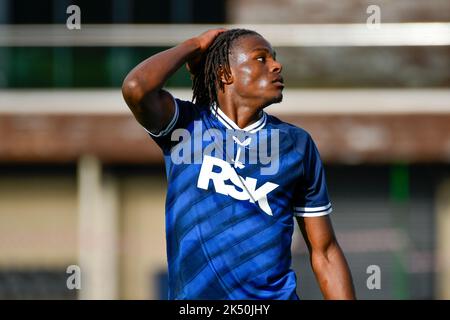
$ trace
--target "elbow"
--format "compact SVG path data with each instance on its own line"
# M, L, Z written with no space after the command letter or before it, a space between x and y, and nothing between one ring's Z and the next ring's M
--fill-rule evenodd
M330 263L329 257L326 254L322 253L312 253L311 256L310 260L311 266L314 272L318 271L319 270L323 270L327 269L327 268Z
M335 259L336 255L340 253L341 251L336 239L333 237L328 241L324 244L317 248L313 248L312 252L311 253L311 263L316 266L321 266L329 264L329 263Z
M137 103L140 99L139 100L140 92L142 91L139 83L136 79L132 78L130 79L127 77L124 81L122 85L122 94L125 100L130 107L133 105L137 104Z

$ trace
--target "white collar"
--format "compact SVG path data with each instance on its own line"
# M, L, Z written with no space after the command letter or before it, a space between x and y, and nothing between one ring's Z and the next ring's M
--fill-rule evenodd
M267 120L267 116L265 112L263 110L262 115L256 122L255 122L249 125L244 128L241 128L232 120L217 106L217 109L215 103L213 103L210 107L211 112L213 116L215 116L223 125L229 129L240 130L248 132L253 133L257 132L265 126Z

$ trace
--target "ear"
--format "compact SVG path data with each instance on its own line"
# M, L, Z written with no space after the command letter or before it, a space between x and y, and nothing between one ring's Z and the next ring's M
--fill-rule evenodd
M219 78L221 83L228 85L229 85L233 83L233 77L230 69L230 73L227 72L223 66L220 66L218 71L218 78Z

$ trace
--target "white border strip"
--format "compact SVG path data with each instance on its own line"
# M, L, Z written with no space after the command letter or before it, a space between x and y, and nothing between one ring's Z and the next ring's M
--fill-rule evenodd
M241 130L246 131L251 133L255 133L256 132L265 126L266 120L266 115L264 111L262 115L257 121L242 129L232 120L219 108L217 108L215 104L209 107L212 114L216 116L216 117L223 125L229 129Z
M230 28L245 28L257 31L269 40L273 46L298 47L307 46L443 46L450 45L450 22L432 22L430 23L382 23L378 29L369 28L367 24L232 24L225 25L199 24L82 24L81 30L68 30L65 24L13 25L0 25L0 46L161 46L174 46L187 39L202 33L208 29L221 27Z
M450 89L323 89L286 89L284 93L283 103L272 105L265 110L270 114L279 115L338 114L450 114ZM0 90L0 114L40 114L44 113L57 114L130 114L130 110L124 102L120 89L96 90L31 90L20 89L16 90ZM168 89L174 97L190 101L192 97L192 89Z
M149 134L154 137L161 137L166 135L172 130L176 123L178 119L179 115L179 108L178 104L175 99L175 98L172 97L174 102L175 112L171 120L166 127L166 128L163 129L158 133L157 134L153 133L146 128L144 126L145 131Z
M294 207L294 210L297 211L310 212L314 212L323 211L329 209L331 207L331 203L326 204L328 205L317 207Z
M329 209L325 211L313 212L310 213L306 212L298 212L294 211L294 215L300 217L316 217L323 216L329 214L333 211L333 208L330 207Z

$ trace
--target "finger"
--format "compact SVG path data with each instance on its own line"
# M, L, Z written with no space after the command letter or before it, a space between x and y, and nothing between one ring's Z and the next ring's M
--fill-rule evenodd
M217 34L223 33L224 32L228 30L224 28L221 28L217 30Z

